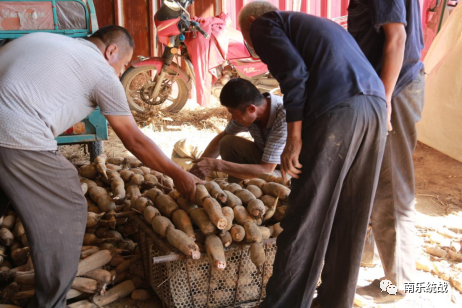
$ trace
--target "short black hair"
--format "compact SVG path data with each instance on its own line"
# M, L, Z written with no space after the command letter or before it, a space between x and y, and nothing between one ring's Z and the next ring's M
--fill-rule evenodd
M264 101L264 97L256 87L256 86L249 81L241 78L234 78L229 81L223 88L220 94L220 101L223 106L243 112L245 111L246 107L252 104L256 106L260 106Z
M97 38L101 40L106 46L113 44L124 43L133 49L135 45L134 40L130 33L124 28L120 26L114 25L109 25L101 28L94 33L90 38ZM123 48L121 45L119 48Z

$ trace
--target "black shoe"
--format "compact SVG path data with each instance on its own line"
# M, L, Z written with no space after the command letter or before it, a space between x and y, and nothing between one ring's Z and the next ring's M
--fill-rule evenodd
M362 287L357 288L356 293L357 294L363 297L367 300L373 301L374 303L385 304L397 302L405 297L405 294L398 292L394 295L395 294L390 294L386 291L382 291L380 287L380 280L376 279L369 285Z

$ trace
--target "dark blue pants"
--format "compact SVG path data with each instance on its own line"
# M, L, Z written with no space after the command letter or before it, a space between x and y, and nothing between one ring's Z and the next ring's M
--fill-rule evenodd
M324 260L325 264L322 273L322 283L318 290L318 301L322 307L352 307L367 227L376 189L387 134L386 115L386 104L384 100L373 96L357 95L326 112L310 124L303 127L303 145L299 159L304 169L299 179L292 179L292 192L289 198L289 207L281 224L284 230L277 239L278 248L274 264L273 275L267 286L267 297L260 307L310 307Z

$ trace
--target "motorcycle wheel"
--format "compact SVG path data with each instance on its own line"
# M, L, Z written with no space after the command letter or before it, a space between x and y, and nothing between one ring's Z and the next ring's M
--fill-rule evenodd
M175 113L180 111L186 103L188 98L188 90L186 84L182 79L178 77L173 69L169 69L167 74L163 82L166 84L162 87L158 97L154 98L154 100L147 94L149 89L155 86L157 77L155 66L145 66L141 67L130 67L122 76L121 81L126 94L129 105L131 109L139 113L145 113L147 107L154 106L163 106L162 110Z

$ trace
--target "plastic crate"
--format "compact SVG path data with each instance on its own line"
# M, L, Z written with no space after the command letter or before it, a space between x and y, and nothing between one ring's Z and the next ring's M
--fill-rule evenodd
M190 258L185 258L177 253L174 248L163 242L154 234L151 228L142 218L134 217L135 222L139 224L140 241L139 241L145 273L145 277L166 307L196 308L205 307L253 307L261 302L266 295L266 285L272 274L274 260L276 252L276 239L270 239L262 242L266 255L266 260L261 270L257 270L256 266L251 262L249 252L250 244L234 244L225 249L226 267L224 271L211 270L207 256L203 253L200 259L194 260ZM177 256L182 259L172 260ZM161 261L168 259L173 261Z

